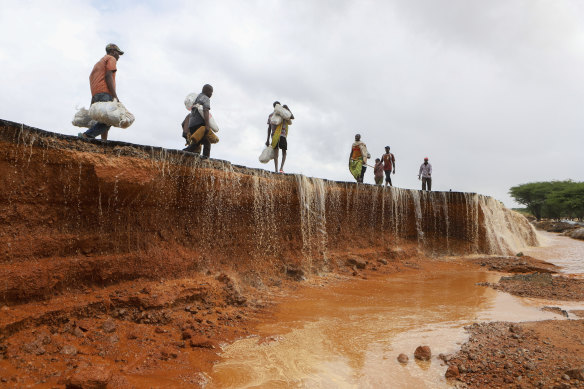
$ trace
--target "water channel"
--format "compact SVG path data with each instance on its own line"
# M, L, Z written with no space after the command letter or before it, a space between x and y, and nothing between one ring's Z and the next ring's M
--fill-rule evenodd
M321 288L306 288L286 298L278 305L274 317L257 328L259 335L234 342L223 349L222 358L210 374L211 388L450 388L443 376L446 369L437 358L423 363L414 360L413 352L418 345L429 345L434 355L455 352L467 338L463 327L474 322L487 321L524 321L548 319L563 319L560 315L539 310L542 306L553 305L568 309L583 309L584 303L566 303L514 297L476 284L480 282L496 282L500 275L464 265L438 261L431 271L404 272L374 279L346 281ZM563 266L564 272L578 276L584 275L584 242L543 232L541 236L542 247L524 249L526 254ZM408 365L400 365L395 358L402 352L411 357Z

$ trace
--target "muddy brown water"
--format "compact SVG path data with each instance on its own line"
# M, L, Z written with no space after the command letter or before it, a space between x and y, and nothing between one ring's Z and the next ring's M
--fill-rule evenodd
M217 388L450 388L444 377L446 368L436 356L440 353L454 353L467 338L463 327L476 321L524 321L563 318L553 313L541 311L541 307L551 303L541 300L519 298L475 284L482 282L496 282L499 275L458 265L439 263L433 272L406 272L374 279L349 281L322 288L307 288L285 299L279 304L273 319L256 328L260 335L237 341L223 348L222 359L209 374L210 382L208 387ZM584 257L584 243L545 233L543 247L524 250L528 254L565 266L575 273L584 273L582 262L577 256ZM414 361L413 352L418 345L430 345L434 358L429 362ZM411 358L407 365L400 365L395 358L403 352ZM558 305L570 309L582 308L582 304Z

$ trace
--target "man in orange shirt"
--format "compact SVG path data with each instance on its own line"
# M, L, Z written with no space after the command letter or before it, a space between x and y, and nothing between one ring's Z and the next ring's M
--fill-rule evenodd
M124 54L117 45L109 43L106 47L106 55L96 63L89 77L92 97L91 104L98 102L105 102L119 100L116 91L116 85L115 81L117 69L117 62L120 56ZM96 123L84 133L79 133L80 138L93 139L101 134L101 139L106 140L110 126L103 123Z

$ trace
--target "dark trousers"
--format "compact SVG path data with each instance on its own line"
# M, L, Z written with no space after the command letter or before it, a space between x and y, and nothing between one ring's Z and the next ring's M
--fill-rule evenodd
M391 170L386 170L384 171L385 175L385 179L386 183L387 183L391 186L392 186L391 175Z
M111 126L104 123L96 123L84 133L90 138L94 138L109 130ZM91 104L98 102L108 102L113 101L113 97L107 93L98 93L92 97Z
M207 138L206 136L203 136L201 140L197 143L193 143L186 148L185 151L193 152L194 151L201 145L203 146L203 156L209 158L210 156L211 143L210 142ZM189 127L189 137L194 133L201 127L204 127L204 125L200 126L192 127Z
M426 190L426 187L428 191L431 191L432 180L431 177L422 177L422 190Z
M358 182L359 182L363 183L365 173L367 169L367 166L363 165L362 164L362 168L360 176Z

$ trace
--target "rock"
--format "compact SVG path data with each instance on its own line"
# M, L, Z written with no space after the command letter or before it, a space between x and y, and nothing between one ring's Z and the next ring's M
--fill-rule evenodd
M77 355L78 351L74 346L70 345L67 345L63 346L60 352L61 354L66 355L74 356Z
M23 346L23 351L30 354L37 355L41 355L45 354L46 350L44 348L40 343L35 340L35 341L28 343Z
M195 337L191 339L189 343L191 347L196 348L200 348L215 349L215 345L212 341L205 337L202 337L198 336L200 337Z
M111 333L115 331L116 329L116 325L114 320L110 318L109 318L102 324L102 328L104 332L109 333Z
M572 369L565 372L566 375L572 379L578 380L580 381L584 381L584 367L582 367L578 369Z
M288 265L286 269L286 275L296 281L300 281L305 280L305 271L295 265Z
M182 331L182 332L181 336L182 340L187 340L192 338L193 337L193 333L192 331L187 329L187 330Z
M349 258L351 259L347 259L346 264L348 266L354 266L358 269L365 269L366 265L367 264L363 261L355 258Z
M106 389L110 380L111 380L112 374L110 370L103 366L89 366L84 368L78 369L68 381L66 385L66 389Z
M73 335L77 337L84 337L85 335L83 331L78 327L75 327L73 331Z
M431 356L431 350L429 346L418 346L415 351L414 353L414 357L419 360L423 360L426 361L430 360Z
M404 364L408 363L409 359L408 356L402 353L398 355L397 359L400 363Z
M139 338L138 337L138 335L134 332L132 331L127 334L127 339L131 340Z
M456 378L460 376L460 373L458 368L456 365L452 365L450 366L449 366L445 374L445 377L448 379L452 379Z
M584 240L584 228L578 228L569 233L569 236L575 239L577 239Z
M388 263L389 262L385 259L377 259L377 262L382 263L380 264L387 265Z
M524 256L523 252L520 252L516 254L517 257L521 257Z

